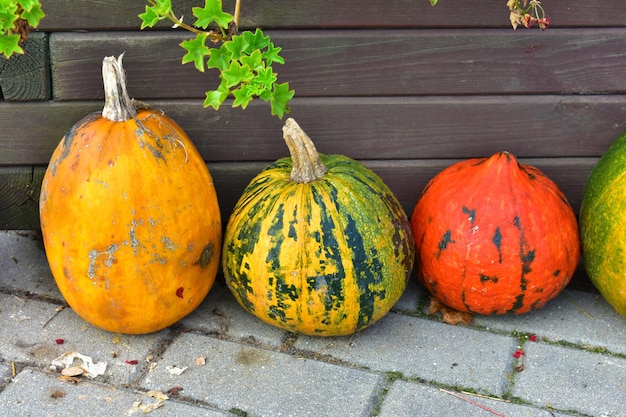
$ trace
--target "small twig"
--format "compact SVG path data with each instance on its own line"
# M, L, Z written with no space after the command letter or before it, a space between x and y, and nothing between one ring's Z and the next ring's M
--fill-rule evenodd
M45 328L61 311L67 307L67 305L61 305L55 309L55 313L43 324L42 328Z
M568 294L566 294L567 297L569 302L573 305L579 310L589 319L593 321L594 319L594 317L590 314L585 311L581 306L577 304L573 298Z
M486 399L502 402L510 403L512 401L504 399L495 397L493 397L476 393L469 392L465 391L461 391L461 393L468 395Z
M508 417L479 403L465 397L456 393L440 388L440 391L458 398L470 403L471 404L491 413L500 417Z
M234 12L234 16L233 20L236 26L238 27L239 25L239 20L241 5L241 0L236 0Z

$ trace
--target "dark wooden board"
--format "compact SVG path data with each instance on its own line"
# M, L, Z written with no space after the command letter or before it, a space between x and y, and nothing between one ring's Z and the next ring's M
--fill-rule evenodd
M47 34L41 33L31 33L26 42L22 46L25 54L14 54L10 59L0 56L0 99L12 101L23 101L48 100L51 96L49 51Z
M626 96L619 95L601 96L521 96L513 98L504 96L470 97L308 98L294 100L291 114L315 141L320 152L345 154L357 159L441 159L479 157L506 150L520 157L596 157L602 154L626 127ZM162 109L184 128L207 161L264 161L273 160L288 154L282 138L282 121L269 115L269 107L264 103L251 104L246 111L225 107L217 111L203 108L200 100L168 100L149 102L156 108ZM102 102L48 102L44 103L0 103L0 165L19 165L46 164L58 143L67 130L87 114L102 109Z
M38 167L4 167L0 168L0 229L13 229L30 230L39 229L39 222L38 203L41 184L45 170L44 167L36 166Z
M270 0L258 1L248 0L242 2L242 13L241 26L280 27L286 28L343 27L493 27L509 28L508 10L504 0L473 1L453 0L440 0L436 7L430 7L428 0L387 0L383 2L376 0L315 0L296 2L289 0ZM41 30L69 30L73 29L92 30L114 29L131 30L139 28L140 22L137 16L145 10L146 1L120 1L102 0L89 2L70 0L46 0L43 6L47 15L40 24ZM626 3L619 1L585 0L571 0L565 1L545 0L543 4L551 18L551 27L623 26L626 13ZM175 12L186 17L185 21L192 22L191 7L203 5L202 0L173 0ZM224 0L224 10L233 11L233 0Z
M38 199L45 167L41 166L31 167L22 166L18 167L0 167L0 230L39 230ZM410 216L421 191L428 181L442 169L457 161L451 160L429 161L367 161L366 165L379 174L397 196ZM232 208L250 180L268 164L264 162L248 163L214 163L209 165L217 190L224 225L226 225ZM521 161L539 167L554 180L572 201L575 210L578 211L586 177L596 162L592 157L582 159L529 159ZM569 287L573 289L596 292L581 266L572 279Z
M38 211L37 204L45 167L17 166L13 167L0 167L0 229L31 229L38 224ZM410 216L423 188L438 172L457 161L448 159L438 160L405 160L393 161L379 160L363 161L366 165L380 176L397 196L402 205ZM597 158L522 158L521 162L535 166L543 170L562 190L570 200L576 212L578 212L587 177L597 162ZM225 223L236 202L251 179L270 163L270 161L258 162L216 162L208 164L217 190L223 217Z
M299 97L340 96L385 96L485 94L598 94L626 92L626 83L623 73L626 63L626 29L571 29L518 32L504 29L412 30L394 30L381 33L361 30L269 31L275 43L283 48L284 66L278 66L279 82L288 81ZM189 35L171 31L167 32L119 32L53 33L50 40L54 100L89 100L102 98L101 63L103 57L126 51L125 62L131 94L144 99L171 98L204 98L204 91L218 87L216 71L197 72L191 64L180 65L184 52L178 44Z

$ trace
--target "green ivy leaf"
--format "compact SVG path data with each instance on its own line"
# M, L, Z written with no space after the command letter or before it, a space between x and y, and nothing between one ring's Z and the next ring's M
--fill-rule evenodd
M23 49L19 45L20 35L16 34L14 35L8 35L0 36L0 53L4 54L7 59L11 57L13 53L22 54L24 53Z
M223 38L233 19L232 15L223 11L222 0L205 0L204 7L193 7L192 12L196 19L195 27L205 30L198 34L196 29L178 21L172 10L171 0L149 0L144 13L139 16L142 22L142 29L156 25L160 20L169 19L185 29L196 33L196 37L182 42L181 46L186 52L181 60L183 64L192 62L201 73L207 68L220 70L220 86L215 90L206 91L204 106L217 110L230 95L234 98L232 106L246 108L255 97L271 103L273 115L281 117L289 111L287 104L294 94L287 84L275 85L278 78L271 65L275 63L281 64L285 62L279 54L281 49L272 43L269 36L265 36L262 30L248 31L225 40ZM221 35L206 28L219 25L222 31ZM220 46L207 44L209 39L221 42Z
M279 47L275 47L273 43L269 42L267 51L265 51L264 55L267 65L271 65L273 63L284 64L284 60L280 55L279 57L279 52L283 49Z
M239 59L243 55L247 55L247 51L249 50L249 46L245 39L243 35L233 36L232 40L223 43L223 47L227 49L232 55L232 59Z
M225 70L229 68L232 57L232 53L229 51L223 46L219 48L211 48L209 55L209 59L207 62L207 68L213 68L218 69L221 71Z
M232 92L234 99L232 107L242 107L242 109L246 109L249 104L253 98L253 94L249 91L248 86L243 86L237 89Z
M225 83L226 87L230 88L241 83L247 82L254 78L254 75L250 68L246 66L242 66L238 61L233 61L230 66L227 70L222 71L221 77Z
M216 22L218 26L224 29L227 29L229 24L234 18L231 14L223 12L222 4L222 0L206 0L204 8L196 7L192 8L192 13L197 19L195 25L204 29L206 29L211 23Z
M155 8L147 6L146 5L146 9L145 13L140 14L139 17L142 21L140 29L144 29L147 27L152 27L157 24L161 20L165 18L161 16L153 9Z
M19 0L18 2L21 6L24 11L29 11L34 7L41 7L39 1L40 0ZM0 0L0 4L4 3Z
M157 24L161 20L167 19L167 16L173 16L173 12L171 2L171 0L149 0L148 2L153 6L146 6L146 12L138 16L142 20L141 29L148 27L152 27Z
M16 14L17 10L17 4L11 2L7 5L3 5L0 8L0 30L7 32L14 28L15 21L20 17Z
M256 72L265 68L265 65L262 58L261 52L258 50L254 50L250 55L241 57L240 60L241 63L249 67L251 70Z
M271 110L272 114L282 119L285 113L289 112L288 102L292 99L295 94L295 91L289 89L289 83L283 83L278 85L275 85L271 102Z
M265 36L261 30L257 28L254 33L249 31L242 33L241 37L245 40L248 45L249 50L257 50L255 49L261 50L267 47L270 42L269 36Z
M438 0L430 0L430 4L433 6L435 6L438 2Z
M182 58L182 63L185 64L193 61L197 70L204 73L204 62L205 56L210 54L210 49L206 45L207 33L200 33L193 39L184 41L179 45L188 51Z
M29 26L33 27L33 28L37 27L41 19L46 16L42 10L40 5L36 4L30 5L29 10L22 4L24 11L22 12L21 17L28 22Z
M230 91L222 85L216 90L206 91L206 97L204 101L204 107L211 107L215 110L218 110L230 93Z

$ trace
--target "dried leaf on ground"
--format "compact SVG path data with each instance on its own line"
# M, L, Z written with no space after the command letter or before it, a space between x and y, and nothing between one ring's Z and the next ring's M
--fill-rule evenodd
M429 315L433 315L439 312L443 313L443 322L448 323L446 324L456 325L460 323L470 324L474 316L471 313L461 312L445 305L436 298L431 296L431 300L428 312Z
M169 366L166 366L166 370L172 375L180 375L189 367L186 367L180 368L176 366L167 365Z
M81 354L75 351L70 351L53 360L51 368L55 370L71 368L80 368L83 372L81 374L89 378L94 378L105 373L107 362L100 362L94 363L91 357ZM78 360L83 363L79 366L74 366L74 360ZM63 375L66 376L75 376L73 375Z
M154 410L159 408L163 405L165 400L170 399L167 395L160 391L150 391L145 394L148 396L156 399L156 401L147 404L143 404L142 401L134 401L132 408L127 411L126 416L131 416L137 412L141 412L141 414L145 414L149 413Z

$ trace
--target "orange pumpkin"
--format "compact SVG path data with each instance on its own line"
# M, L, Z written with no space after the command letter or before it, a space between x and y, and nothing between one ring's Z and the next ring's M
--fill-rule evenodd
M471 159L457 163L443 170L426 186L414 210L411 221L416 247L418 276L431 293L443 303L460 311L483 314L524 313L541 307L560 292L569 282L578 264L580 252L577 222L572 207L557 186L537 168L519 163L511 153L501 152L487 158Z
M106 57L102 63L106 102L103 111L86 116L69 130L53 153L43 181L40 202L41 227L47 256L55 281L70 307L85 320L108 331L131 334L149 333L165 328L188 314L198 306L212 287L218 269L221 247L221 221L217 198L211 176L203 159L182 129L171 119L158 110L133 108L126 90L121 57Z

